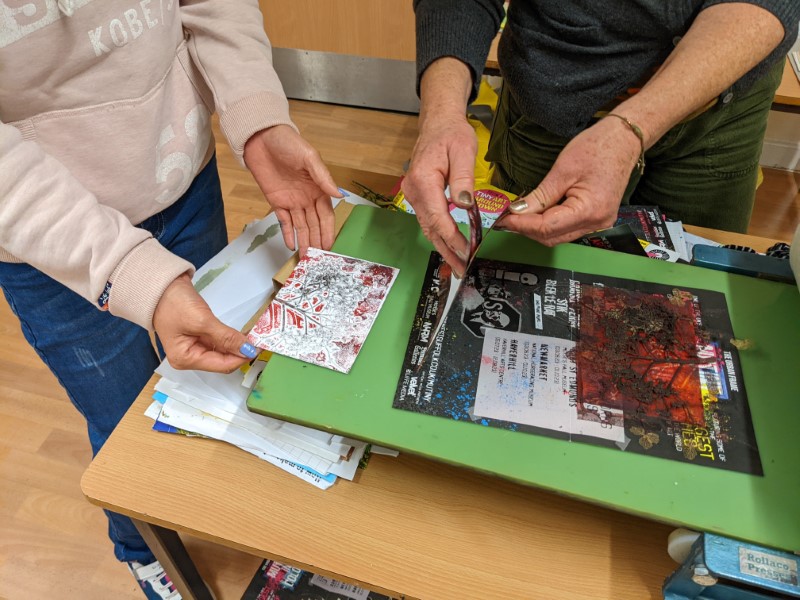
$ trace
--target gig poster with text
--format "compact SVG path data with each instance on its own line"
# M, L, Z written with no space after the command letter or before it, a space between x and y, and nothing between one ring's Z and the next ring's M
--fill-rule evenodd
M530 265L476 259L433 345L425 352L438 310L440 255L432 253L421 293L394 402L395 408L610 448L747 473L763 474L724 294L712 291L668 286Z

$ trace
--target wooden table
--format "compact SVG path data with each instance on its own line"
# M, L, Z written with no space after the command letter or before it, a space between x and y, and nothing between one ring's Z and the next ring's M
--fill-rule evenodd
M211 440L156 433L144 411L151 401L154 378L136 401L82 477L81 488L91 503L132 517L186 600L211 598L175 532L182 532L262 557L272 558L399 597L440 600L477 598L530 599L604 598L619 600L659 597L662 581L676 566L666 554L666 538L672 527L467 470L408 455L397 458L374 456L355 482L341 481L324 492L230 445ZM357 180L385 192L392 179L347 169L332 169L338 182ZM717 232L718 241L744 243L763 250L771 240ZM710 238L711 230L693 230Z
M264 557L273 558L400 597L441 600L452 599L606 598L618 600L657 597L662 581L675 567L666 553L666 537L672 528L488 476L406 455L395 458L374 455L356 482L342 481L323 492L232 446L220 442L152 432L152 421L142 414L151 401L152 381L114 432L82 478L82 489L90 502L137 519L146 540L187 599L206 598L191 565L182 560L175 530Z
M773 103L773 109L781 110L787 112L800 112L800 81L794 71L788 57L785 64L781 83L776 93Z

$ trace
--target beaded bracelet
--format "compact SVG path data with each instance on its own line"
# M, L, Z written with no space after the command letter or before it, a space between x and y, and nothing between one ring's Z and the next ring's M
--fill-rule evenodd
M625 117L621 115L613 113L609 113L605 116L610 116L615 117L623 121L635 135L636 135L640 142L641 150L636 166L641 176L644 173L645 161L645 146L644 135L641 129L635 124Z

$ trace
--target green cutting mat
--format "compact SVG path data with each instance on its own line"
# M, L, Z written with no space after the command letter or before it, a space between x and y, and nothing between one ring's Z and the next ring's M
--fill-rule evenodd
M493 231L481 248L481 257L550 266L590 273L725 292L736 337L754 340L754 347L740 352L743 374L765 476L759 477L549 438L393 409L392 404L431 246L423 237L413 216L367 207L356 207L334 245L334 251L400 268L399 275L351 372L346 375L277 355L270 362L248 402L250 410L500 476L646 517L793 551L800 550L800 328L800 295L794 286L567 244L550 250L520 236Z

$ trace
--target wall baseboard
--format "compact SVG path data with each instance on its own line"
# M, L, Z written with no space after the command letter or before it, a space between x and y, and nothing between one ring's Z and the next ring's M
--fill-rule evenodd
M416 95L416 66L414 62L338 54L334 53L284 48L273 48L273 63L286 93L289 98L413 113L419 113L419 101Z
M776 139L765 139L760 162L760 166L793 171L800 171L800 142L791 141Z

